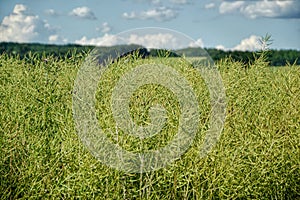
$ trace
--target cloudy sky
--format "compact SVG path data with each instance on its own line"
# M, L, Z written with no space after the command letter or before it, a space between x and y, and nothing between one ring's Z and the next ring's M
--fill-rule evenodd
M229 0L100 0L49 0L45 1L37 0L0 0L0 42L6 41L21 42L33 42L63 44L71 43L101 45L112 45L117 43L116 34L130 29L146 27L159 27L171 29L184 33L194 39L199 46L229 50L254 50L260 47L256 40L267 33L271 34L274 41L271 47L275 49L300 49L300 0L245 0L241 1ZM170 35L158 32L129 38L128 43L139 41L143 42L147 46L151 46L151 43L165 42Z

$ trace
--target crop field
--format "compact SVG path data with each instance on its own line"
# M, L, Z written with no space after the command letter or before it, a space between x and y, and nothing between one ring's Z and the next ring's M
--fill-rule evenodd
M176 132L178 126L179 104L174 95L164 88L156 85L148 85L137 90L134 95L130 100L130 112L136 123L143 124L149 123L148 108L155 104L161 104L165 109L168 116L167 125L159 136L148 138L143 143L119 130L120 135L117 141L111 133L118 131L110 109L110 97L114 86L126 68L147 62L164 62L178 70L187 78L195 92L201 113L196 137L191 146L179 159L167 166L156 171L141 173L127 173L113 169L103 164L93 156L77 135L73 118L72 99L74 82L78 71L86 56L82 53L59 59L52 57L41 58L33 53L22 60L5 54L0 54L0 199L299 199L300 195L300 67L289 65L275 68L268 66L263 57L259 57L247 67L242 63L226 59L216 63L222 78L225 89L227 103L225 124L220 139L209 154L205 157L200 157L199 152L208 123L210 109L209 93L202 78L192 69L188 68L179 60L149 60L145 59L120 61L111 65L100 81L96 96L97 118L101 127L107 132L110 139L126 150L135 152L152 149L166 145Z

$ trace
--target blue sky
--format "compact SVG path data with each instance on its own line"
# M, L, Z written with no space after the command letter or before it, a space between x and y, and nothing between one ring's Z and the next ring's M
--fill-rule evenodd
M100 45L111 45L116 44L116 34L120 32L135 28L150 27L159 27L172 29L183 33L194 39L199 46L229 50L254 50L259 48L258 39L267 33L271 34L274 41L271 48L278 49L300 49L300 0L246 0L242 1L226 0L102 0L65 0L61 1L55 0L0 0L0 41L31 42L62 44L72 43ZM142 41L147 47L153 43L166 40L166 35L157 33L152 36L144 35L127 42Z

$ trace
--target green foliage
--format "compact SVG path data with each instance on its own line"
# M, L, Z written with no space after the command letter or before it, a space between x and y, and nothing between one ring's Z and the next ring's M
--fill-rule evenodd
M2 42L0 45L0 54L7 53L5 54L13 55L22 59L27 56L30 52L36 54L41 57L44 56L51 56L59 58L64 57L69 57L73 54L79 54L83 52L88 52L95 47L93 46L84 46L72 44L64 45L54 45L36 44L16 43ZM300 65L300 52L296 50L280 50L268 49L268 57L266 61L270 63L270 66L283 66L288 63L298 65ZM219 61L226 58L231 57L234 61L243 62L245 66L250 63L254 62L255 58L253 52L247 51L226 51L215 49L205 49L214 61ZM202 51L198 48L186 48L170 52L169 51L170 57L177 57L177 55L183 55L187 57L202 57L208 55ZM138 45L120 45L118 46L114 46L113 49L119 49L119 51L128 49L132 50L134 48L143 48ZM160 50L156 49L152 49L149 51L149 55L157 57L159 53L166 53L167 51ZM113 48L107 47L101 47L101 51L104 52L110 51ZM271 35L267 35L261 39L267 39ZM262 45L271 45L271 43L262 43Z
M6 53L6 54L18 56L22 59L23 58L27 56L31 53L37 54L41 59L42 56L46 56L61 57L59 58L66 57L71 57L71 55L84 52L87 52L94 48L94 46L84 46L72 44L66 45L54 45L50 44L44 45L46 44L32 43L29 44L25 43L17 43L7 42L3 42L1 43L0 44L0 54Z
M74 128L72 112L72 97L74 78L86 54L73 52L70 56L59 58L47 55L28 54L25 59L3 53L0 58L0 199L151 199L297 199L300 195L300 141L300 98L300 71L298 66L275 68L267 67L265 60L254 61L251 67L244 69L242 62L235 62L230 58L225 59L217 64L223 79L228 99L227 116L223 133L216 147L207 157L201 159L198 155L203 135L207 127L207 112L210 108L207 102L207 91L202 87L203 83L193 70L185 71L198 96L202 112L197 139L185 155L168 167L154 172L141 174L125 174L104 166L91 155L78 138ZM131 102L133 115L139 113L137 121L148 120L142 108L149 97L165 103L168 110L176 109L173 114L177 115L176 106L168 105L166 101L173 96L160 88L144 87L135 94L143 97L140 102ZM106 74L119 77L125 62L121 60ZM102 94L98 93L99 110L103 104L107 108L108 99L99 98ZM113 127L113 123L109 117L102 120L107 128ZM181 59L176 60L168 61L179 67L184 65ZM104 86L109 91L114 79L108 79L108 84ZM138 60L136 64L145 62L148 60ZM175 123L177 118L171 118ZM159 95L167 95L166 98Z
M149 53L151 55L149 56L156 57L179 57L179 55L177 55L177 54L173 52L168 50L158 49L151 49Z
M261 52L266 52L268 51L270 46L272 45L273 41L271 38L271 35L267 33L266 35L261 37L259 41L261 45Z

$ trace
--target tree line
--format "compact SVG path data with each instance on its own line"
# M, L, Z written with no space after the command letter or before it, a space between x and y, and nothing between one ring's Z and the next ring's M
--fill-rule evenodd
M89 45L84 46L75 44L59 45L49 44L27 43L0 42L0 54L4 53L22 58L26 57L29 53L33 53L39 56L50 56L62 58L70 57L74 54L85 52L86 54L96 47L95 46ZM258 53L247 51L225 51L217 49L209 48L205 48L204 51L199 48L187 48L183 49L177 50L168 53L169 56L174 56L183 55L187 57L193 57L206 56L202 54L204 54L205 50L214 61L218 61L229 57L233 60L242 62L246 64L253 62ZM270 64L270 66L283 66L288 63L293 64L300 65L300 50L276 50L272 49L267 52L267 60ZM99 47L102 53L106 53L111 51L113 49L124 52L127 49L131 49L138 48L142 49L145 54L152 56L158 56L166 54L162 50L154 49L148 51L140 45L118 45L111 47Z

